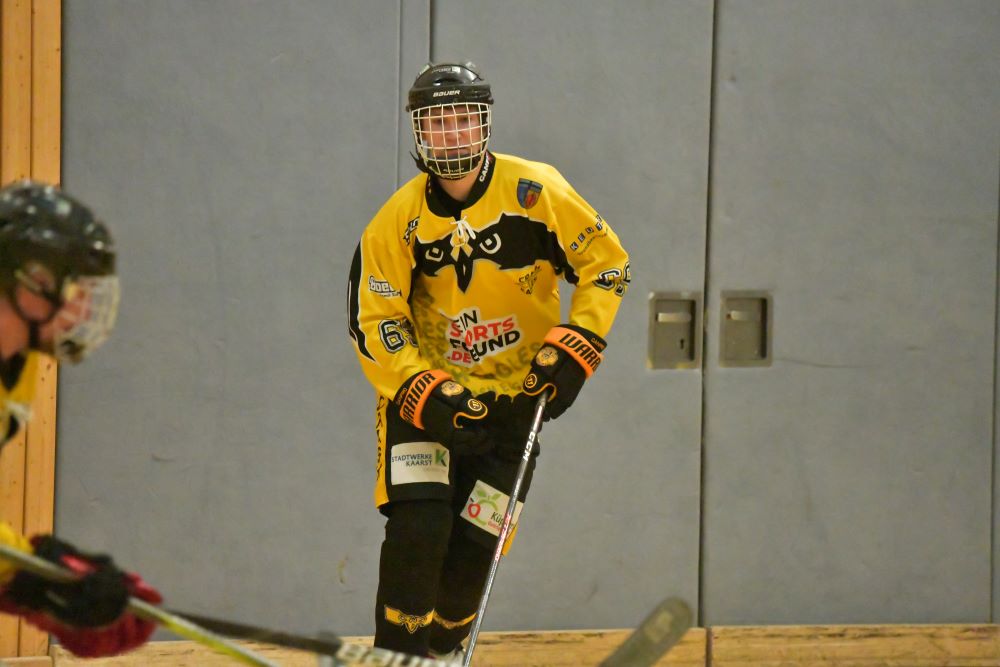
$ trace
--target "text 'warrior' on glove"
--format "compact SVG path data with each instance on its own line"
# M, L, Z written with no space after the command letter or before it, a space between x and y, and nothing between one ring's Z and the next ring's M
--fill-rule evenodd
M544 391L550 392L545 411L545 420L558 418L574 402L584 383L594 372L603 360L602 353L606 347L604 339L585 328L569 324L561 324L551 329L544 339L544 343L532 360L531 367L523 382L523 392L530 396L537 396Z
M32 540L35 555L55 563L79 575L79 580L71 583L55 583L24 571L19 572L0 594L0 610L23 615L28 622L42 630L54 634L67 649L78 656L88 658L111 656L126 652L144 644L156 628L154 623L136 617L125 610L129 597L133 596L156 605L162 602L160 594L137 575L120 571L109 556L84 554L67 543L50 536L38 536Z
M468 389L453 380L447 373L437 370L420 371L407 379L397 392L394 402L402 419L425 431L456 455L487 453L492 446L484 423L487 413L487 407L474 397Z

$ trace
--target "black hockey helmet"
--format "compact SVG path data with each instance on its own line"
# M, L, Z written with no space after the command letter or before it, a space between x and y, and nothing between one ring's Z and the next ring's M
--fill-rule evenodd
M473 63L429 63L423 67L409 90L406 110L410 115L416 151L414 159L420 169L446 179L459 179L477 169L486 150L491 131L491 107L493 100L490 84L484 79ZM461 138L457 139L454 131L432 125L437 121L447 117L461 118Z
M429 63L423 67L409 90L406 111L411 112L418 108L448 103L473 103L494 104L490 85L480 74L475 64L467 62L462 64L450 63L433 64Z
M15 292L19 285L43 297L54 306L52 318L41 322L33 321L19 313L36 328L54 318L60 320L52 349L41 349L65 360L76 361L103 342L114 323L118 304L118 283L115 271L116 253L112 238L106 226L94 217L89 208L52 185L31 181L21 181L0 189L0 291L18 308ZM47 276L45 281L36 280L32 273L40 270ZM62 308L72 301L72 308Z

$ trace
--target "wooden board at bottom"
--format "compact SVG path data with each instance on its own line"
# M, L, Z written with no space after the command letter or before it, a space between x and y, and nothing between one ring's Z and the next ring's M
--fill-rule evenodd
M5 658L0 658L0 667L53 667L53 659L48 656L42 656L38 657L27 657Z
M867 625L833 626L720 626L710 628L711 667L995 667L1000 664L1000 625Z

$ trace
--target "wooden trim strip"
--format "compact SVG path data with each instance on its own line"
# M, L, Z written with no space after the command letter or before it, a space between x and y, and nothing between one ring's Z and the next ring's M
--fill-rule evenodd
M29 176L31 166L31 0L1 0L0 5L0 182L4 183ZM0 452L0 520L10 523L16 530L23 531L24 495L24 480L26 461L26 437L23 431ZM19 620L13 617L0 615L0 656L17 655L19 647Z
M30 153L32 178L55 184L60 183L61 155L61 84L62 66L61 0L33 0L31 31L31 140ZM29 535L52 532L54 517L54 489L56 454L56 420L57 364L50 359L39 365L33 409L33 419L26 429L26 444L23 531ZM49 647L48 634L20 621L19 656L45 656Z
M1000 625L853 625L849 626L809 626L711 627L712 667L804 667L808 666L843 667L994 667L1000 664Z

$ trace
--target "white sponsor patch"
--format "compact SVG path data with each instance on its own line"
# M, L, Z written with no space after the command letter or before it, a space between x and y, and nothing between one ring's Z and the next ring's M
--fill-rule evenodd
M369 285L369 290L374 293L386 298L400 296L401 292L392 286L388 281L378 280L373 276L370 275L368 279Z
M437 482L447 484L449 480L449 466L450 460L448 450L437 442L412 442L394 445L390 451L390 478L393 485L398 485L423 482Z
M447 333L450 346L445 356L446 361L452 364L469 367L487 357L503 353L520 344L522 337L516 314L512 314L488 320L483 318L478 308L474 307L461 312L456 318L442 313L451 320Z
M461 514L461 517L495 536L499 536L501 527L509 502L509 496L478 479L470 495ZM517 501L511 523L512 527L516 525L523 506L523 502Z

